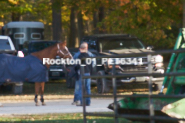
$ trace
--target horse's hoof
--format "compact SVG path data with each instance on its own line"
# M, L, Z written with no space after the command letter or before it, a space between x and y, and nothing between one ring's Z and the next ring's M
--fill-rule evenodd
M47 104L43 103L42 102L42 106L45 106Z
M36 102L35 106L39 106L38 102L37 104Z

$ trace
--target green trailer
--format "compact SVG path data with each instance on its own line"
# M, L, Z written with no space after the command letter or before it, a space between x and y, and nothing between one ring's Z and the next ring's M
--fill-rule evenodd
M116 102L118 103L116 104L113 103L108 106L109 109L115 110L115 106L118 113L118 115L122 115L126 118L133 121L143 121L162 122L166 122L170 123L178 121L174 119L178 119L180 118L181 120L185 119L185 76L184 74L178 75L179 72L180 73L185 73L185 52L182 52L178 53L172 53L172 55L167 68L166 75L169 73L174 73L178 74L174 76L165 76L163 83L163 85L160 93L155 95L132 95L132 97L126 97ZM174 49L175 50L185 49L185 39L184 41L185 33L185 28L181 28L179 33ZM132 115L138 117L138 118L129 117L129 115ZM165 93L164 92L164 88L166 88L167 89Z

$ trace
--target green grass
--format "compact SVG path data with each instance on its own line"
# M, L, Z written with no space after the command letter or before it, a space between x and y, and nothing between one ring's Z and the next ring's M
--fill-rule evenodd
M33 115L17 116L1 116L0 118L0 122L13 123L44 123L83 123L83 114L79 113L74 113L72 114L54 114L38 115ZM114 122L114 118L101 117L87 116L87 123L112 123ZM120 121L118 122L123 123L131 123L131 122L125 119L122 118L118 120Z
M54 80L56 81L51 81L46 83L45 86L44 96L46 100L61 99L66 98L70 99L74 97L74 88L70 88L70 89L66 87L66 82L63 80ZM29 100L33 100L33 98L35 94L35 87L34 83L24 83L23 88L23 93L20 95L14 95L11 90L11 87L13 86L0 86L0 102L18 101ZM148 85L146 84L124 84L126 85L119 86L117 90L118 94L131 94L135 93L142 94L147 94L148 92L148 88L147 90ZM94 94L98 94L96 85L92 85L91 88L91 93ZM112 95L113 90L111 88L110 93L102 94L105 95ZM152 92L156 94L157 92L158 91L154 92Z
M56 80L54 81L46 82L45 86L45 90L44 92L45 94L56 95L73 95L74 91L73 87L72 89L71 87L70 89L66 87L66 82L63 80ZM140 92L148 92L148 85L146 84L127 84L120 86L117 91L119 92L117 93ZM35 87L34 83L24 83L23 86L23 94L34 94L35 88ZM8 85L10 86L0 86L0 94L7 95L12 95L11 87L13 86ZM97 94L97 89L96 85L92 85L91 87L91 91L93 94ZM113 91L111 90L109 94Z
M45 87L45 94L64 95L69 95L73 94L74 90L75 89L70 89L66 88L66 84L65 81L60 80L56 81L58 80L54 81L46 82ZM23 94L34 94L35 90L35 84L33 83L24 83L23 86ZM13 86L9 85L7 86L5 86L1 87L0 92L2 94L11 95L12 93L11 89L12 89L11 87Z

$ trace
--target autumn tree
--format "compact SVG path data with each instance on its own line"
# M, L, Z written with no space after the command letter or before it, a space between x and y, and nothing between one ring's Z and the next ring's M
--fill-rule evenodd
M182 21L182 5L181 0L161 0L163 1L155 0L136 0L138 1L132 0L116 0L116 4L114 4L119 6L114 6L114 10L104 19L103 24L105 24L107 28L106 29L111 33L127 33L132 34L138 37L143 40L146 44L154 45L155 47L162 48L167 46L172 47L173 47L174 43L174 38L176 33L169 33L171 29L172 30L173 26L177 27L179 28ZM113 27L111 31L109 27Z
M62 18L61 14L62 0L51 0L52 4L52 26L53 32L52 30L53 34L53 40L62 40Z
M79 45L80 40L81 40L84 35L84 31L83 18L82 10L80 6L83 4L80 4L85 2L83 0L79 0L78 2L72 0L68 2L68 4L71 10L70 15L70 25L69 40L68 46L71 47L78 47Z
M0 0L0 21L6 23L10 21L17 21L21 20L26 21L42 21L45 25L45 31L46 39L52 39L57 40L61 40L61 37L69 40L68 45L72 47L78 46L79 42L84 35L96 34L101 33L125 33L134 35L138 37L143 40L145 44L154 46L159 49L166 48L166 47L171 48L173 47L178 33L179 28L181 28L183 24L182 20L183 14L183 0L161 0L163 1L155 0L80 0L76 1L72 0L53 0L53 2L50 0Z
M32 5L31 5L33 1L23 0L1 0L0 3L0 7L2 12L9 13L11 14L11 20L14 21L19 21L21 20L21 16L26 13L30 11L31 11L32 7Z

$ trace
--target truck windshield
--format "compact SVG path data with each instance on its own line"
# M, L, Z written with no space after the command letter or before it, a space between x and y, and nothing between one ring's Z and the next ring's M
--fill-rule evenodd
M98 47L102 48L102 51L110 50L114 50L129 49L145 49L145 47L142 43L142 42L137 39L102 39L104 40L100 40L99 43L100 46Z
M44 41L46 42L35 42L30 44L32 45L29 45L29 51L30 53L39 51L44 49L57 43L58 42L50 42Z
M11 49L8 39L0 39L0 49L5 50L5 49L10 50L11 50Z

